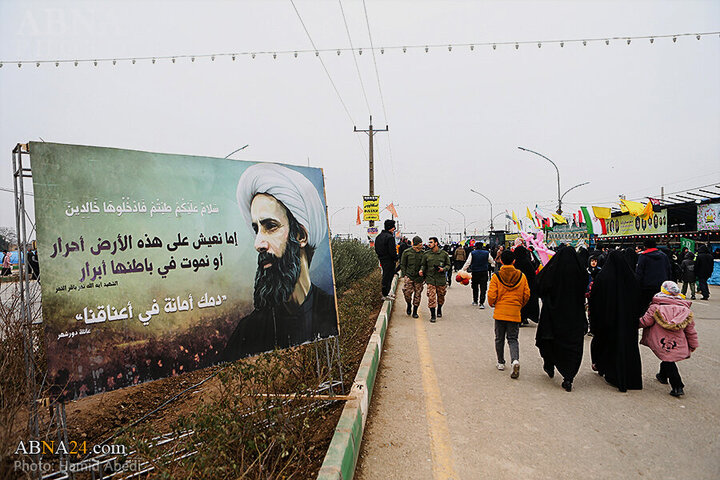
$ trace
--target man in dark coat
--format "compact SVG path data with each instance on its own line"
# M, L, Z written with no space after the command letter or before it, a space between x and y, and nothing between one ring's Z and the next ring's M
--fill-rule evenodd
M642 371L638 341L638 331L639 319L645 311L640 306L641 289L635 275L620 251L612 251L608 256L605 264L594 280L589 299L590 330L593 335L591 346L591 357L594 369L610 383L623 392L629 389L642 389Z
M528 319L537 323L539 316L538 291L535 271L537 271L531 261L530 252L524 246L520 245L514 249L516 257L514 265L516 269L520 270L525 276L528 282L531 294L530 298L526 304L521 308L521 326L525 326L529 325Z
M389 219L384 221L384 230L375 238L375 250L382 268L382 280L381 285L383 298L395 299L394 295L390 293L392 279L396 271L396 266L398 258L394 234L396 221Z
M584 337L587 329L584 304L587 273L580 263L573 247L563 247L557 252L537 276L538 291L542 304L536 336L536 344L544 361L543 370L553 379L555 367L563 377L562 387L569 392L572 388L572 382L579 369L583 354Z
M639 256L635 272L641 288L641 310L644 312L650 304L654 295L660 291L660 287L664 281L672 280L672 273L670 261L666 255L658 249L654 239L648 238L643 243L645 249Z
M708 300L710 295L709 288L707 282L713 272L714 266L714 262L712 254L709 251L707 245L701 244L698 248L698 252L695 261L695 274L697 278L699 290L702 295L701 300Z

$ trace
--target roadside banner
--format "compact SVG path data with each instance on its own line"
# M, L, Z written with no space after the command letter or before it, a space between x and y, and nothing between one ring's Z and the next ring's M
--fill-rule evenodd
M607 226L607 233L602 236L621 236L636 235L663 234L667 234L667 210L663 210L659 212L655 212L646 220L638 216L634 216L630 213L611 218L605 221Z
M711 203L713 204L697 205L697 231L710 230L720 230L720 203Z
M363 221L380 221L379 212L379 196L363 196Z
M293 346L338 334L337 318L322 170L316 168L48 143L30 143L37 231L38 253L42 274L42 305L49 383L55 386L54 394L67 398L76 398L166 377L278 348ZM308 286L299 298L293 295L299 283ZM309 269L301 259L311 251ZM306 301L313 305L299 317Z

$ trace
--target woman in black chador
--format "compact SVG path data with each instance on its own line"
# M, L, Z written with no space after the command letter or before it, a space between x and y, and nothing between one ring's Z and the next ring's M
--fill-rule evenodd
M593 335L591 346L591 356L594 370L604 377L607 382L615 386L622 392L632 389L642 389L642 372L638 341L638 331L639 319L642 314L640 302L640 287L632 269L621 251L611 251L602 270L595 279L589 298L590 329Z
M530 298L526 304L521 308L521 315L522 321L520 326L529 325L528 319L538 323L539 309L537 287L535 268L531 261L530 253L524 246L517 246L514 250L516 258L514 263L514 267L522 272L525 276L529 286L531 294Z
M579 369L582 360L584 339L587 329L584 304L585 300L584 296L587 284L587 273L584 267L580 265L576 252L572 247L564 247L557 252L537 276L538 286L538 293L542 301L542 305L536 337L536 344L544 361L543 370L553 379L555 367L564 378L562 387L569 392L572 388L572 382Z

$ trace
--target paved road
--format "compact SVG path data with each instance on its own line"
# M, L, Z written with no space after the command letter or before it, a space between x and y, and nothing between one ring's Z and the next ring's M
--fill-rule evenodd
M659 384L654 378L660 362L648 348L641 346L644 377L644 390L620 393L590 369L589 349L590 337L586 338L584 360L570 394L560 387L561 377L549 379L542 370L542 362L534 343L535 327L520 329L521 374L519 380L511 380L509 371L501 372L495 368L492 310L472 307L470 287L453 284L447 297L444 318L431 325L424 297L421 320L405 316L403 299L396 303L390 324L355 477L362 480L392 479L606 479L611 478L720 479L720 287L711 287L711 301L693 303L700 346L691 359L679 363L687 394L679 399L669 396L669 386Z

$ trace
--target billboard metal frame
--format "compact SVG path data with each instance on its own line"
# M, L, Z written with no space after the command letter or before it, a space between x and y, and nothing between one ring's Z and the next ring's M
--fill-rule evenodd
M12 151L12 162L14 186L14 204L19 256L19 276L20 316L23 328L23 345L27 387L30 396L28 426L29 433L35 439L40 439L39 408L41 401L39 397L42 386L37 384L37 370L35 362L35 349L41 339L35 336L33 330L33 301L31 297L30 274L27 256L31 238L36 229L36 225L28 214L25 199L30 193L25 191L25 181L32 178L29 144L18 143ZM319 384L314 393L319 396L325 393L331 398L345 393L343 378L343 370L340 353L339 336L334 336L313 343ZM48 430L56 424L58 440L67 442L68 434L64 401L55 401L50 406L51 417ZM63 478L73 478L72 472L58 471L44 475L38 468L38 478L57 478L58 473ZM155 413L190 389L187 389L150 412ZM32 456L39 465L42 459L39 454ZM139 423L151 414L147 414L132 424ZM200 384L215 376L217 372L204 379Z

